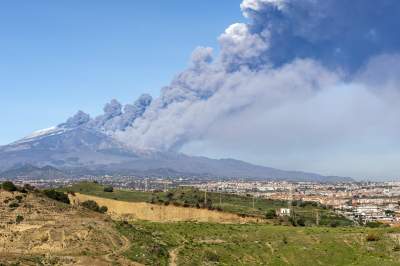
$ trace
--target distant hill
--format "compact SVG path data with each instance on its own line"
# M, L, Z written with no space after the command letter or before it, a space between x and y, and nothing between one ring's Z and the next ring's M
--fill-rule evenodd
M25 177L41 178L45 179L54 178L66 177L68 175L67 174L51 166L37 167L29 164L18 167L15 167L4 172L0 174L1 176L10 178Z
M353 179L341 177L327 177L319 174L296 171L288 171L250 164L242 161L231 159L210 159L205 157L191 156L179 153L167 152L134 152L103 132L83 125L73 126L62 125L57 127L39 131L25 138L5 146L0 147L0 175L11 178L20 176L49 178L53 177L93 175L133 175L141 177L153 176L158 177L195 177L218 178L242 178L280 180L332 182L349 181Z

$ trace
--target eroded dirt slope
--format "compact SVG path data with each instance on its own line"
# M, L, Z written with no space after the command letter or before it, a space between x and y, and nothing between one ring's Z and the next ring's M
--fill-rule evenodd
M123 258L122 254L130 244L128 240L120 235L115 229L112 222L107 216L86 210L76 206L72 206L49 199L36 193L23 194L16 192L12 193L0 190L0 265L10 265L14 263L20 263L20 265L133 265L133 263Z
M202 222L225 223L236 223L259 222L265 222L265 220L249 217L241 217L236 214L223 212L213 211L206 209L188 208L169 205L170 206L152 204L141 202L127 202L109 199L76 193L74 197L70 195L71 204L78 205L83 201L90 200L96 201L100 206L106 206L111 217L117 220L121 219L136 220L144 220L156 222L168 222L191 221Z

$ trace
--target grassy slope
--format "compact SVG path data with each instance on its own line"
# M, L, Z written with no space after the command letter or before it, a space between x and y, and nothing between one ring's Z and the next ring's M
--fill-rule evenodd
M396 251L396 242L394 238L400 231L396 229L384 228L377 229L357 228L294 227L252 224L239 225L181 223L162 224L145 222L137 222L132 226L121 224L117 225L118 230L135 243L126 254L132 260L151 265L167 265L168 259L168 251L176 249L178 256L178 265L208 265L212 264L223 265L357 265L399 265L400 257L400 252ZM374 234L379 236L379 241L366 241L368 234Z
M136 222L132 224L116 222L116 227L120 233L130 239L133 244L125 254L128 259L148 265L167 265L171 259L171 254L175 254L177 265L316 265L399 265L400 257L400 247L399 243L400 229L386 228L373 229L358 227L297 227L262 224L229 225L225 224L191 223L164 223ZM118 190L112 193L103 192L103 187L97 184L89 183L82 183L66 189L81 193L114 199L134 202L149 201L153 198L163 201L169 199L166 193L151 193L122 191ZM258 215L271 208L285 207L287 203L278 201L258 200L254 210L252 206L252 198L222 194L223 210L241 213L246 212ZM190 190L178 190L173 193L172 202L192 204L202 197L203 193ZM219 194L208 193L214 205L219 205ZM311 213L316 207L308 205L304 207L294 207L299 210ZM317 207L325 216L332 215L331 211ZM367 235L379 236L376 241L367 241Z

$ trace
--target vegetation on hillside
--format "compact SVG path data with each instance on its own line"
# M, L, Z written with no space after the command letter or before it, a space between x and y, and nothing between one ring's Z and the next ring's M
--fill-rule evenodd
M10 181L6 181L2 183L1 187L2 189L10 192L17 191L17 187Z
M81 205L82 206L93 211L101 213L106 213L108 209L107 208L106 206L102 206L100 207L95 201L91 200L89 200L82 202Z
M62 192L57 191L53 189L48 189L50 190L44 190L43 193L46 196L51 199L62 202L68 204L70 204L70 199L69 201L68 195Z
M170 255L174 254L177 265L295 265L303 266L310 265L399 265L400 257L399 241L397 237L400 233L400 229L386 228L373 229L362 227L335 228L323 227L297 227L277 226L262 224L250 224L238 225L195 223L186 222L178 223L166 223L136 222L132 224L125 222L118 222L115 227L132 242L130 249L124 254L130 259L148 265L166 265L174 258Z
M308 226L316 224L335 227L352 225L352 222L343 217L338 215L328 208L313 202L294 201L289 205L287 201L274 200L261 198L254 198L250 195L238 195L234 194L210 192L206 193L193 188L179 188L170 190L166 192L150 192L123 190L113 189L113 192L105 192L106 187L94 182L83 182L64 189L64 191L71 191L89 195L130 202L148 202L153 204L172 205L185 207L204 208L212 210L234 213L244 216L252 216L269 219L273 223L298 226ZM292 208L293 217L279 217L272 214L281 208L288 208Z

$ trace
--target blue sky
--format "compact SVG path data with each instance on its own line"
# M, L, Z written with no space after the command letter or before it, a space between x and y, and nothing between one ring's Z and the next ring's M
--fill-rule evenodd
M160 87L168 84L174 75L186 67L191 53L196 46L201 45L211 46L217 48L217 37L231 23L243 20L239 6L241 1L237 0L217 0L189 1L179 0L129 1L76 0L52 1L52 0L0 1L0 67L1 117L0 145L9 143L35 130L55 125L63 121L80 109L95 115L101 112L104 103L115 97L125 103L134 101L141 93L148 92L157 97Z
M349 1L327 0L217 0L187 1L182 0L116 1L95 0L0 1L0 60L1 122L0 145L16 140L35 130L59 124L79 110L90 113L93 117L102 113L103 104L115 98L125 104L134 102L141 93L150 93L155 99L142 115L127 130L109 133L134 150L170 150L219 158L232 157L259 164L278 168L318 172L323 174L361 177L399 177L400 121L398 117L400 110L400 1L355 0ZM106 117L107 130L125 119L115 116ZM195 50L191 63L190 56L197 46L204 46ZM171 84L161 92L159 88ZM206 45L215 49L214 54Z

